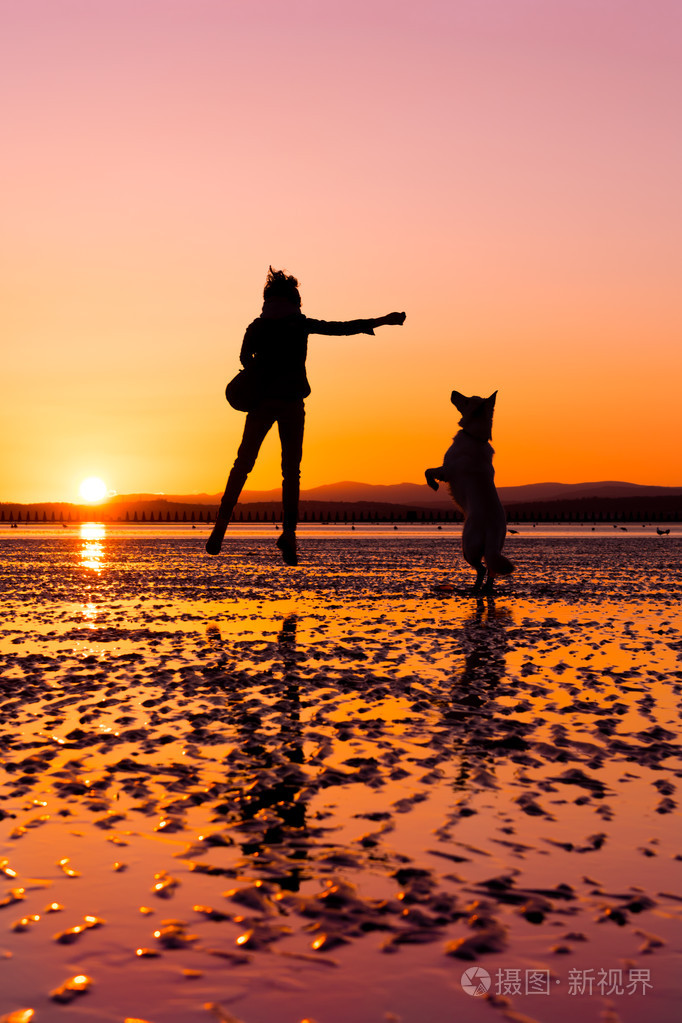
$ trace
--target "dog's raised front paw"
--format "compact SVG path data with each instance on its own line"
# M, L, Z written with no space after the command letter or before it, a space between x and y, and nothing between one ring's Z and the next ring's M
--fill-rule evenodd
M438 481L436 479L435 474L435 470L431 469L425 471L425 476L427 485L434 491L438 491L439 487Z

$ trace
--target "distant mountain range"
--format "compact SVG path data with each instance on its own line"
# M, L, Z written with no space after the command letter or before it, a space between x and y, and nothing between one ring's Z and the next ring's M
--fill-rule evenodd
M648 486L616 481L566 484L553 482L498 488L509 518L516 521L586 519L642 521L682 521L682 487ZM369 484L349 481L306 489L301 492L301 517L303 521L359 520L394 521L422 521L433 517L451 521L459 515L444 484L435 494L425 483ZM161 494L139 493L113 496L98 505L79 504L68 502L40 502L36 503L0 502L0 522L79 522L96 515L103 521L162 522L209 522L215 517L221 494ZM243 492L235 513L238 521L276 521L281 514L281 489L277 488L263 491L249 490Z
M552 482L497 488L504 505L588 499L682 497L682 487L649 486L617 481L602 481L587 483L567 484ZM450 506L451 502L446 486L442 485L438 492L434 492L423 483L371 484L348 481L301 490L301 501L337 504L354 503L383 504L428 507ZM130 494L113 496L108 503L156 502L160 500L185 505L218 505L221 494L170 495L166 494ZM281 489L261 490L243 490L239 504L281 502Z

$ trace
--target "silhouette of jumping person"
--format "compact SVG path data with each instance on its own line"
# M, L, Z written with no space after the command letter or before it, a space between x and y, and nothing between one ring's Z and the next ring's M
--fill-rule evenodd
M214 528L206 544L206 551L214 556L218 554L233 511L249 473L254 465L263 440L276 421L281 443L283 527L277 543L286 564L298 564L296 542L304 418L304 399L311 393L305 367L309 334L337 335L374 334L374 328L383 325L403 325L405 312L395 312L376 318L345 321L326 321L309 318L302 313L297 278L270 267L264 288L262 312L246 329L239 358L244 367L252 367L258 380L260 400L247 415L242 440L223 495Z

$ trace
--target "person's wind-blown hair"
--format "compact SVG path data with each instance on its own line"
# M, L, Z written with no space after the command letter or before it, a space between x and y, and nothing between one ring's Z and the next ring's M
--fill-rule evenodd
M282 270L274 270L270 265L263 293L263 297L266 302L275 299L284 299L292 302L300 306L301 302L300 295L298 289L298 280L293 276L288 274Z

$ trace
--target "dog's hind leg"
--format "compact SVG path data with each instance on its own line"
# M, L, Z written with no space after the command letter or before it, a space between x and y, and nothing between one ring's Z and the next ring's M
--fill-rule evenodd
M477 565L471 566L476 568L477 575L472 592L476 594L491 592L488 588L488 582L483 584L484 577L486 576L486 569L481 561Z
M488 594L492 593L494 580L499 575L505 575L509 574L515 570L515 565L495 549L492 553L486 552L485 557L487 571L487 575L485 583L482 588L482 592Z
M491 595L493 592L493 586L495 575L493 574L487 573L485 583L481 586L480 591L482 594Z
M465 560L475 569L477 574L473 589L474 594L481 592L483 581L486 574L486 569L483 563L484 543L484 538L480 530L472 524L472 519L468 518L465 522L462 534L462 550Z

